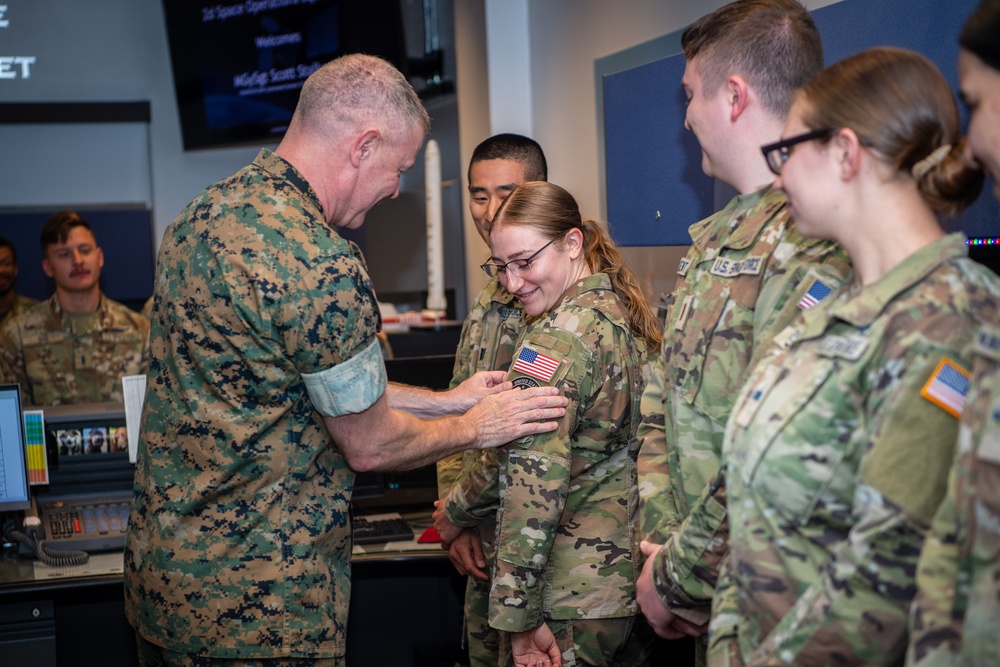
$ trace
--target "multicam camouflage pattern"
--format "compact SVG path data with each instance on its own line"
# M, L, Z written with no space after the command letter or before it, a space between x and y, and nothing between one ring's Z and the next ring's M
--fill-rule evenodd
M35 299L30 298L19 294L14 294L14 300L11 307L0 321L0 326L24 312L32 306L39 302Z
M594 274L577 283L552 311L528 325L517 348L537 352L555 364L548 373L543 366L512 364L508 377L517 386L558 386L571 403L557 430L512 443L500 451L500 505L496 565L491 594L490 625L505 632L532 630L546 620L618 618L636 615L635 582L638 572L638 541L635 531L637 504L634 435L639 399L649 370L646 342L633 336L607 274Z
M959 428L957 459L949 478L947 492L930 529L918 564L917 577L918 592L912 609L907 664L912 667L950 666L993 667L1000 664L1000 328L996 320L980 329L976 340L970 392Z
M741 660L746 665L885 665L901 663L906 645L907 610L915 592L915 567L924 536L944 494L958 426L955 415L922 395L943 359L957 367L969 369L978 317L997 311L1000 295L994 275L968 259L964 238L955 234L923 247L869 287L852 283L775 337L773 349L753 370L736 403L726 431L724 449L730 518L730 562L713 609L711 651L725 653L735 624Z
M843 250L827 242L802 239L790 222L785 197L781 192L768 189L734 199L725 209L689 228L694 244L681 264L675 290L667 299L662 351L642 399L642 422L638 428L642 536L664 546L655 557L653 576L659 595L674 613L698 624L706 623L720 562L727 552L725 485L711 483L719 477L723 432L735 397L752 364L752 357L768 346L771 336L801 314L803 298L818 281L834 289L851 270Z
M476 372L482 370L508 370L515 346L525 318L520 302L502 287L495 276L481 292L465 320L457 350L451 387L455 387ZM497 667L499 639L498 632L489 626L488 617L490 583L469 577L465 597L465 618L466 640L470 667ZM437 463L439 497L445 498L460 477L466 485L480 482L484 477L495 478L498 464L496 450L468 451L447 457ZM489 564L495 555L496 511L498 504L495 500L484 507L485 511L476 517L464 515L456 519L457 525L477 527L483 545L485 558Z
M144 374L148 370L150 324L147 319L123 305L102 295L98 309L92 314L82 317L62 311L54 294L48 300L30 307L19 315L6 321L0 329L0 375L4 381L20 383L24 402L29 405L42 406L88 402L123 401L122 375Z
M371 345L381 324L376 300L360 252L328 226L314 191L292 165L264 149L253 164L206 190L167 229L159 257L152 335L152 360L143 415L134 502L125 542L126 616L142 637L172 650L221 658L334 657L343 655L350 590L351 535L348 511L354 477L307 395L301 374L321 372L347 360Z

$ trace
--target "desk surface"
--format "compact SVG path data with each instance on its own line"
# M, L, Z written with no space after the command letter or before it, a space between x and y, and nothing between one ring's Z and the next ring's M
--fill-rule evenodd
M119 551L92 554L88 562L84 565L55 567L46 565L33 559L17 555L15 549L8 549L0 560L0 595L6 590L37 590L68 585L75 586L120 581L123 574L123 552ZM403 514L414 531L414 538L410 540L354 546L352 561L364 563L382 561L389 562L447 558L447 552L441 548L441 543L421 543L416 541L432 523L430 511Z

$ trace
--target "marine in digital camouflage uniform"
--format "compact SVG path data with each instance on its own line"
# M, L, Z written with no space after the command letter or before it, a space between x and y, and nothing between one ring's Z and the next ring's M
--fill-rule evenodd
M641 533L643 538L664 546L654 555L653 580L659 594L673 613L698 625L707 623L720 563L727 553L728 526L724 484L719 483L723 433L736 396L749 371L754 351L766 349L772 335L838 287L850 270L844 251L829 242L802 239L790 222L785 195L769 188L735 198L726 208L689 228L694 243L678 269L678 281L667 301L662 349L642 398L642 421L636 434L641 444L638 460L641 504Z
M952 666L987 667L1000 664L1000 326L984 324L977 334L969 393L959 427L957 458L949 476L947 492L935 517L921 553L917 571L918 592L912 608L907 666L916 667Z
M603 664L602 650L609 651L598 636L581 636L581 630L599 628L624 641L637 622L634 585L637 569L635 450L628 444L638 412L638 400L648 372L646 342L633 336L606 274L594 274L581 281L554 310L531 323L520 338L515 359L537 353L556 366L551 374L539 371L537 365L513 366L507 377L517 386L559 385L571 404L558 430L500 450L500 507L496 569L491 590L490 625L505 632L520 632L551 621L566 664ZM476 484L470 478L449 496L449 515L475 514L479 499L488 508L496 494L496 485ZM649 643L639 640L627 645L632 654L621 664L641 664ZM571 620L607 621L584 625L574 633ZM640 632L649 633L640 618Z
M730 551L713 608L711 657L734 654L724 645L737 639L737 660L746 665L880 665L900 663L905 649L907 612L915 590L914 573L924 534L942 498L966 388L976 327L981 315L996 312L999 294L994 276L968 258L963 236L954 234L925 245L868 287L852 282L776 336L770 353L757 365L737 399L726 431L724 448L730 519Z
M359 249L339 236L324 218L322 208L305 179L281 157L263 149L252 165L205 191L167 228L158 261L157 292L175 307L157 309L153 327L153 358L141 429L142 439L125 553L126 613L142 637L175 651L221 658L330 657L344 655L351 554L349 506L354 475L319 420L302 377L378 350L379 309Z
M64 312L54 294L46 301L33 305L15 317L6 320L0 329L0 373L5 381L20 383L25 404L40 406L88 402L123 401L122 375L144 374L148 368L150 321L125 306L102 295L96 312L84 315Z

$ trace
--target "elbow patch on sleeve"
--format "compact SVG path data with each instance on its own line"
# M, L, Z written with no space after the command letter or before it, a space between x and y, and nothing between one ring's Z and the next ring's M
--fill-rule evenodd
M385 392L387 385L387 378L383 359L377 339L373 339L368 347L347 361L317 373L303 373L302 377L308 394L318 412L326 417L335 417L362 412L373 405Z

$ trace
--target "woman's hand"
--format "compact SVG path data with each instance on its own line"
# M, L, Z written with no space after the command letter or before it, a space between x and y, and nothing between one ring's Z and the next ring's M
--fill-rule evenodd
M525 632L511 633L511 645L514 663L516 667L561 667L561 653L558 647L554 635L544 622L541 626Z

